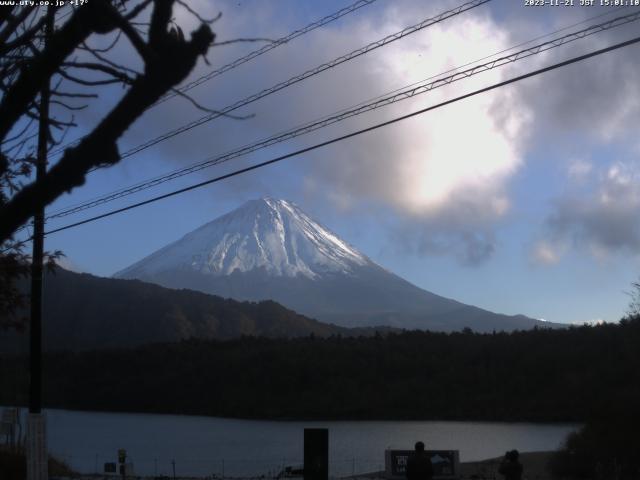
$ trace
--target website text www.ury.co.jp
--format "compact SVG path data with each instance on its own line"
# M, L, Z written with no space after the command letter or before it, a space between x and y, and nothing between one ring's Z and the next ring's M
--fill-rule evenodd
M87 4L89 0L0 0L0 6L21 6L28 7L51 6L59 7L68 6L81 6Z

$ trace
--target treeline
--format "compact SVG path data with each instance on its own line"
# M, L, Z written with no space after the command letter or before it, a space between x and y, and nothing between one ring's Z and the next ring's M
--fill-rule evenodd
M115 411L174 413L253 418L388 419L438 419L528 421L581 421L602 417L624 405L640 405L640 319L630 319L615 325L573 327L563 330L538 330L509 333L477 334L470 331L448 334L416 331L367 337L347 337L276 339L248 337L227 341L188 341L126 349L45 354L44 399L47 407ZM4 356L0 361L0 404L25 403L27 389L26 358Z
M548 465L554 479L563 480L638 480L640 476L640 442L638 442L638 432L640 428L640 412L637 405L622 405L613 403L607 418L589 421L578 431L570 434L563 447L553 455Z

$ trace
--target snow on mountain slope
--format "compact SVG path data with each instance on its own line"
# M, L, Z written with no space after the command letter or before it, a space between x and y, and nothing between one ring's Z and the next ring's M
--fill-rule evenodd
M131 278L148 277L166 271L178 269L218 276L229 275L235 272L247 272L258 269L264 269L268 275L290 277L302 276L313 280L328 273L351 274L355 268L372 263L368 258L341 240L334 234L314 221L291 202L267 197L247 202L237 209L201 227L127 268L115 274L116 277Z
M312 318L346 327L387 325L396 327L451 331L469 327L477 331L509 330L532 327L541 323L522 316L502 315L458 302L421 289L379 266L308 216L292 203L267 197L247 202L237 209L199 228L116 274L120 278L137 279L176 289L191 289L232 299L253 301L273 300L297 312Z

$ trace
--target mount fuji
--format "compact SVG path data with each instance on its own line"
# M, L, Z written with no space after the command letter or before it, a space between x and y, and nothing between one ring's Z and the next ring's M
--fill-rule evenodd
M440 331L455 331L467 327L479 332L521 329L551 325L521 315L509 316L495 313L448 299L419 288L376 264L365 255L311 218L292 202L267 197L247 202L235 210L208 223L115 274L115 278L138 279L171 288L190 289L240 300L273 300L304 315L345 327L383 326Z

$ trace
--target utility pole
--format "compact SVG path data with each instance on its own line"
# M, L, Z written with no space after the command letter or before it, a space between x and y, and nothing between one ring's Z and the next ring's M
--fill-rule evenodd
M44 205L34 214L31 277L30 312L30 371L29 408L27 442L27 480L48 480L48 458L46 440L46 420L42 412L42 301L43 263L44 249ZM38 140L36 164L36 183L46 175L49 129L50 78L43 79L43 84L40 95ZM49 6L46 13L45 36L45 49L49 42L54 26L55 7Z

